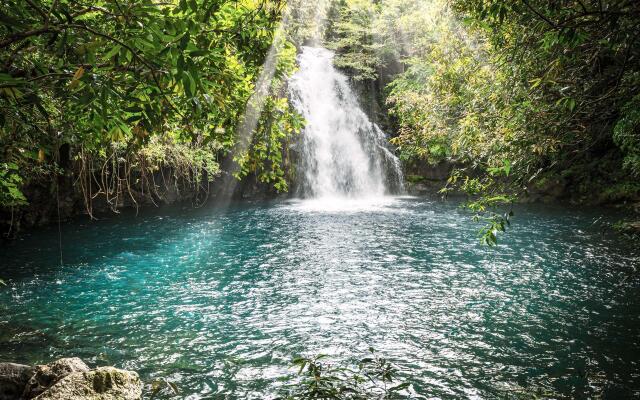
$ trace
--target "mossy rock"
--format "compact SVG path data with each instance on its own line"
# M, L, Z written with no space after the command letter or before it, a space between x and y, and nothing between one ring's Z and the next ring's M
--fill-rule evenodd
M81 372L88 372L89 368L81 359L74 357L72 358L64 358L57 360L45 365L37 365L25 388L23 396L26 399L31 399L39 395L69 374Z
M87 372L80 372L69 374L35 399L40 400L137 400L141 398L142 392L142 383L137 373L128 371L120 370L113 367L100 367L95 370Z

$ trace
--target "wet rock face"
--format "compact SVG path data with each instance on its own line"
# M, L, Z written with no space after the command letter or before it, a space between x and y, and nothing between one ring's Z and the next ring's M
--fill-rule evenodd
M17 400L21 399L25 388L29 380L33 373L33 368L29 366L25 365L10 363L0 363L0 400Z
M25 365L9 363L0 363L0 400L140 400L142 393L142 383L137 373L118 369L111 367L103 367L92 370L79 358L64 358L45 365L40 365L33 367Z

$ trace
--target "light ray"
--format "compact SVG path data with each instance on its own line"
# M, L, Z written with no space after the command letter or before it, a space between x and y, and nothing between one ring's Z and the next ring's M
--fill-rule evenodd
M286 30L289 24L289 6L287 5L277 29L272 44L269 49L266 57L255 85L254 92L249 99L240 124L236 132L236 144L233 150L233 158L228 159L228 164L226 170L228 175L223 182L224 186L219 197L217 205L220 207L224 207L228 206L238 185L238 180L235 176L240 167L234 158L243 156L248 151L267 98L269 95L270 85L275 75L276 68L278 61L280 46L286 38Z
M228 207L240 181L234 176L239 172L240 165L235 160L246 154L249 149L267 99L270 93L270 86L275 74L282 45L289 39L290 29L293 23L303 24L307 30L311 26L313 31L312 35L314 40L319 40L323 34L330 0L313 1L309 0L289 1L284 9L282 18L279 24L255 85L254 92L248 101L240 124L236 132L236 144L233 151L233 157L229 159L225 169L228 174L222 182L223 187L218 198L217 207ZM294 11L299 11L310 4L313 5L313 18L309 21L303 16L294 17Z

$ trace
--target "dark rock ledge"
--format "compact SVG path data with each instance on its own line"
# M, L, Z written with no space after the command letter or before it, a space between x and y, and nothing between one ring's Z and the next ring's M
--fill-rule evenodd
M80 358L64 358L45 365L30 366L11 363L0 363L0 400L140 400L142 392L142 383L137 373L118 369L111 367L101 367L91 370Z

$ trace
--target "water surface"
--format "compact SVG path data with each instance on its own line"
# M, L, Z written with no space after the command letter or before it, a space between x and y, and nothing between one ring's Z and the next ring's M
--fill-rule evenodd
M10 285L0 290L0 361L40 363L64 356L79 356L92 365L110 365L139 371L145 381L161 376L177 383L184 398L271 398L281 383L279 378L291 374L290 361L294 355L324 353L339 361L363 356L370 345L395 363L418 398L497 398L562 397L587 398L602 395L609 398L640 396L640 279L633 272L638 263L638 250L601 229L613 216L601 218L602 211L579 211L570 208L530 206L517 211L514 227L495 250L479 245L476 235L478 227L454 204L411 198L392 198L378 201L335 204L318 201L236 205L226 210L195 210L165 209L136 217L126 215L109 221L71 223L63 226L64 267L59 265L57 229L51 228L0 248L0 274Z

